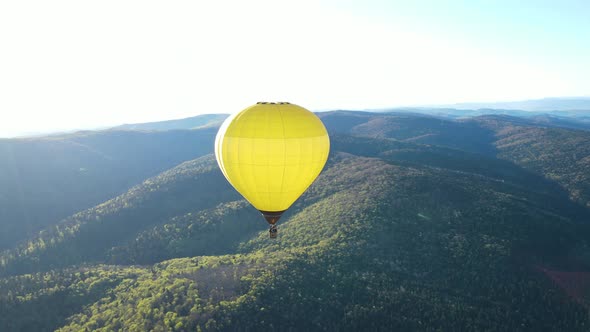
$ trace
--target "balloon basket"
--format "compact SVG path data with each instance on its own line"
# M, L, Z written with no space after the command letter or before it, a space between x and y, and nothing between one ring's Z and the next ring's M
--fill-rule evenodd
M276 226L275 225L271 225L270 229L269 230L269 234L270 238L277 238L278 231Z

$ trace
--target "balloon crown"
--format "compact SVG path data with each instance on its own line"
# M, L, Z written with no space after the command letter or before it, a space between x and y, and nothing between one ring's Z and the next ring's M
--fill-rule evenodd
M291 104L288 102L257 102L257 104L280 104L278 105Z

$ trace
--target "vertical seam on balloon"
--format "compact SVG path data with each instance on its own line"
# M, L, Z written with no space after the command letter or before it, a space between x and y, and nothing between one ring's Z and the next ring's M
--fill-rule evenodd
M266 168L267 172L265 172L266 176L266 189L267 197L268 201L267 201L269 206L272 206L271 202L272 202L271 184L271 180L269 177L271 173L270 170L271 159L270 156L266 159ZM269 114L269 112L265 112L266 122L266 128L268 133L272 131L271 125L272 126L271 118L272 118ZM270 139L264 139L263 142L265 142L265 152L267 153L272 150L269 149L269 140L273 138L271 136Z
M286 153L286 143L285 126L284 119L280 107L277 105L276 107L279 112L280 118L281 118L283 138L282 140L283 146L283 165L280 190L281 194L281 199L279 202L279 209L283 209L282 202L284 199L284 188L285 174L285 170L287 166L284 164L287 162Z
M226 149L223 148L227 131L234 121L239 115L239 113L235 113L237 114L230 115L222 124L216 136L215 143L215 152L217 161L224 176L229 182L229 177L226 170L226 166L224 162L223 153Z
M236 156L235 164L241 165L241 153L240 151L243 140L242 130L243 126L244 125L240 125L239 127L238 138L235 139L237 143L235 146L237 151ZM238 167L238 171L234 173L238 177L239 185L242 191L246 191L247 185L244 185L244 177L241 170L241 167ZM245 195L240 192L244 197ZM247 191L245 194L248 195Z
M273 203L274 201L274 197L272 189L273 189L272 183L272 179L268 178L273 174L272 170L272 166L273 156L269 154L269 156L267 159L267 173L268 182L267 180L268 205L274 207ZM273 115L272 113L277 106L271 104L271 110L267 114L268 125L269 133L272 132L273 119ZM276 139L270 136L268 140L264 140L267 142L266 152L272 151L271 147L274 144L273 140Z
M251 203L246 197L250 197L249 190L248 191L249 186L245 182L247 178L243 173L243 168L238 166L234 174L241 190L237 190L247 201ZM243 134L244 124L242 123L237 126L237 136L236 140L237 144L235 146L237 151L236 155L236 159L234 165L241 165L241 155L240 151L243 144L244 136Z
M256 202L257 205L260 205L261 197L259 188L260 182L256 178L256 173L254 170L258 161L256 159L256 147L258 147L256 139L253 137L256 135L252 135L250 146L255 148L250 150L251 158L253 165L249 167L250 171L251 178L254 185L254 189L252 191L252 196L253 196L252 200ZM258 121L257 116L258 118L258 114L255 109L253 115L255 121Z

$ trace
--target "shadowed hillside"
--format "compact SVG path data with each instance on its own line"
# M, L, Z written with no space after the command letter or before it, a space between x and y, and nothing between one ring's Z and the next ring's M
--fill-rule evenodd
M82 132L70 134L37 138L0 140L0 250L8 248L38 232L41 228L55 223L72 214L100 203L124 192L142 181L184 161L193 159L207 153L211 153L215 130L200 130L198 131L175 131L156 133L146 133L127 131Z
M484 127L494 130L496 137L494 144L498 151L498 157L510 161L556 182L568 190L572 199L590 208L590 132L558 128L541 128L520 123L512 118L504 118L492 116L487 116L473 119Z
M126 193L97 206L73 215L54 226L41 231L37 237L17 247L0 255L0 268L3 273L18 274L88 262L104 261L106 253L111 247L134 238L137 233L164 222L175 216L180 216L192 211L211 208L224 201L239 199L238 195L225 180L211 155L182 164L132 188ZM214 187L215 195L210 194Z
M349 112L327 112L319 114L331 134L345 134L357 136L380 138L392 138L400 141L425 144L430 144L448 147L489 155L493 155L495 151L493 144L493 132L476 124L470 123L463 123L452 120L420 114Z
M345 134L364 137L389 138L398 141L434 145L485 155L478 158L482 161L490 158L506 160L562 186L574 200L584 205L590 204L590 170L588 161L590 157L590 131L569 128L560 128L553 123L539 125L539 118L521 118L505 115L489 115L458 120L443 119L425 115L388 113L345 112L325 112L321 116L331 134ZM508 170L504 167L498 167L497 161L492 161L491 169L503 172ZM570 119L568 123L581 123ZM439 163L443 160L437 159Z

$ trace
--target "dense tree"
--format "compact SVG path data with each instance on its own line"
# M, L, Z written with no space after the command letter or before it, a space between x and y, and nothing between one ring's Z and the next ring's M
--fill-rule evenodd
M0 139L0 250L6 249L36 234L39 230L55 224L72 214L94 206L126 191L144 180L185 161L213 152L214 128L191 131L147 132L119 131L83 132L35 138L9 139Z
M277 240L270 240L262 217L227 184L210 155L185 163L144 181L125 193L49 227L21 245L0 254L0 330L141 331L371 330L466 331L586 331L590 329L590 212L564 179L584 170L579 163L563 169L555 179L547 175L561 163L542 156L543 151L561 150L564 160L580 161L587 157L584 132L547 128L481 118L469 123L466 133L479 126L487 130L479 141L457 146L444 128L459 129L463 123L431 118L374 114L328 114L327 126L347 134L332 135L332 154L322 175L282 218ZM428 129L418 128L420 123L441 133L429 136ZM536 158L523 158L530 144ZM489 141L491 147L482 152L475 147ZM573 143L577 148L568 150L558 142ZM567 159L575 153L585 154L585 158ZM395 124L409 127L396 133ZM587 181L578 174L575 185Z

